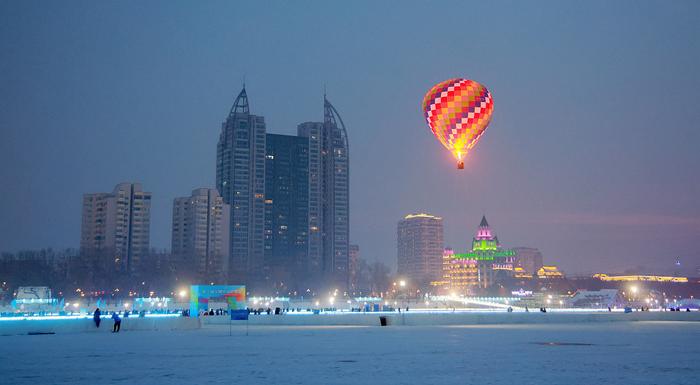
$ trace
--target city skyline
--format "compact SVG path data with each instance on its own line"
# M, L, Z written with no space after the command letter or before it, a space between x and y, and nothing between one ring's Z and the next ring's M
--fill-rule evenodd
M484 214L496 224L508 247L533 247L568 273L618 272L644 265L650 270L672 269L677 258L692 271L700 264L700 255L695 244L700 230L700 192L697 124L700 120L693 95L700 81L694 66L700 59L696 21L699 6L689 1L672 10L649 3L614 4L597 3L574 14L557 6L533 10L524 5L450 5L458 11L475 10L485 17L474 21L475 38L466 39L455 15L446 17L444 39L438 42L420 36L433 33L425 6L406 7L395 14L391 6L379 5L373 15L350 9L351 22L330 11L319 23L329 36L315 36L310 25L322 13L342 7L317 4L318 10L287 7L284 19L247 5L208 5L190 14L177 5L167 9L147 5L131 22L134 31L121 31L119 25L128 14L100 4L75 9L68 4L29 9L21 4L6 4L0 18L8 28L0 39L0 45L8 55L0 76L6 92L0 96L2 202L0 206L0 251L79 246L81 196L90 191L107 191L121 181L140 182L151 194L151 247L169 248L172 199L199 187L215 188L212 153L221 120L245 79L257 115L265 116L268 133L294 135L298 124L319 115L324 86L351 129L351 243L360 245L362 257L395 266L395 222L410 212L427 212L444 218L445 244L459 250L468 248L475 222ZM460 174L432 137L421 116L420 98L432 84L454 75L480 79L493 93L496 105L492 125L466 162L465 170ZM351 67L342 65L360 51L372 57ZM231 41L254 27L258 35L235 46ZM72 19L74 24L64 27L57 15ZM223 32L210 39L210 28ZM551 35L547 28L556 28L562 33ZM389 17L392 30L381 21ZM667 34L651 33L661 27ZM275 54L264 52L272 44ZM242 49L253 53L241 58Z
M244 282L253 287L263 286L301 290L312 283L345 287L349 286L349 151L347 130L337 110L324 95L323 122L306 121L297 125L297 136L267 133L264 117L252 113L246 89L244 84L222 126L216 149L216 187L230 210L228 271L226 275L230 281Z
M0 0L0 252L0 379L7 384L182 383L428 384L493 383L569 383L696 384L700 357L691 336L700 334L700 69L700 0L447 0L265 1L108 0L32 1Z

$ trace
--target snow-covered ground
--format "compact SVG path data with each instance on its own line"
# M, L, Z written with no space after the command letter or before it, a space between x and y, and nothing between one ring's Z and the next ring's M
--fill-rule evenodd
M440 326L251 326L247 336L243 325L235 326L230 337L228 325L208 325L201 329L186 331L138 331L115 334L107 333L62 334L33 336L0 336L0 384L360 384L567 384L700 384L700 322L641 322L559 324Z

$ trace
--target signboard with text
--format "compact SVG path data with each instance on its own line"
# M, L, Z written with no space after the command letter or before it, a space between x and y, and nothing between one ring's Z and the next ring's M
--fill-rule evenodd
M241 310L246 309L246 291L244 285L192 285L190 293L190 316L197 317L200 311L205 311L209 309L209 303L226 303L229 311Z

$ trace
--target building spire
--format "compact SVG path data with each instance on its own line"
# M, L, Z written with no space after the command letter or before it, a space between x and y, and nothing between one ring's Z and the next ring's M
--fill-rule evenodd
M478 229L476 235L475 240L494 240L494 234L492 234L491 230L487 221L485 217L485 215L483 215Z
M249 108L248 99L245 87L245 82L241 91L237 97L230 111L229 116L236 114L249 114Z
M489 227L489 225L485 217L485 215L483 215L479 227Z

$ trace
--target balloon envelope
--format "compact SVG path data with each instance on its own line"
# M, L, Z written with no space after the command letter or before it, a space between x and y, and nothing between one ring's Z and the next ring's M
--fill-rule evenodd
M427 92L423 100L423 111L428 124L436 137L460 162L470 149L474 147L486 129L491 119L493 108L493 102L491 94L483 85L468 79L455 78L438 83Z

